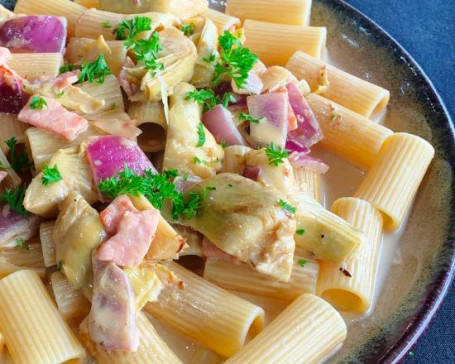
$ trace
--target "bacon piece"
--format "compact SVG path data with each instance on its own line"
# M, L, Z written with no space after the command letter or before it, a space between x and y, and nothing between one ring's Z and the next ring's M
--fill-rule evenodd
M30 105L33 99L33 96L24 108L20 112L18 116L18 120L49 131L54 133L72 142L81 133L87 130L89 125L86 119L74 113L67 110L56 101L53 99L45 97L41 97L48 104L42 109L31 109Z
M129 198L125 195L121 195L114 199L108 207L99 214L101 218L105 227L106 232L111 235L116 233L121 220L125 212L136 212L138 211L134 206Z
M94 273L93 294L91 310L88 319L88 330L92 340L96 343L101 345L108 350L120 350L132 352L137 350L139 342L136 320L136 307L134 294L127 274L113 263L109 263L101 262L96 259L94 253L93 263Z
M97 258L102 261L111 261L120 266L130 268L138 265L142 261L149 249L155 234L158 225L160 214L157 210L153 209L137 212L125 211L117 227L117 233L104 243L98 251Z

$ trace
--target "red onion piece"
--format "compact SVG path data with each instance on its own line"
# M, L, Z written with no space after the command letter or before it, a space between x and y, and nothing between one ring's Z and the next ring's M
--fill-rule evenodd
M320 159L311 157L303 153L299 153L293 152L289 158L289 160L293 168L301 168L308 169L320 174L325 174L329 170L329 166L327 165Z
M35 215L31 215L27 218L12 210L8 204L0 204L0 248L14 243L16 239L20 239L27 240L35 235L39 227L39 218Z
M9 48L12 53L59 53L63 52L66 42L66 19L52 16L42 15L33 15L29 16L18 17L5 21L0 28L0 45Z
M89 144L87 148L87 156L92 169L96 185L100 181L111 177L124 170L125 165L137 174L142 174L146 170L150 170L156 171L150 161L141 149L135 142L123 137L117 136L100 136Z
M8 68L4 66L0 66L0 112L5 113L18 114L23 107L26 103L28 99L28 95L24 94L21 87L22 81L20 77Z
M288 97L286 93L278 92L274 93L270 93L248 97L247 101L248 105L249 113L252 117L263 120L258 123L250 123L250 135L253 140L260 145L268 145L273 142L277 146L284 148L288 131L288 124L289 112Z
M294 141L288 140L287 139L286 145L286 149L287 149L292 152L307 154L310 152L310 149L307 147L302 146Z
M250 179L256 182L262 170L260 166L256 166L246 165L243 172L243 177Z
M184 192L190 188L194 185L199 183L203 181L200 177L192 175L189 175L185 178L181 176L176 177L173 182L176 187L177 191Z
M204 125L214 136L218 143L225 142L227 146L238 145L246 145L246 143L235 125L233 117L230 111L221 105L217 105L203 115L202 121Z
M307 102L298 89L292 82L287 87L290 103L297 118L298 125L297 129L290 131L288 135L288 140L295 142L304 147L310 147L322 139L322 133L318 122Z

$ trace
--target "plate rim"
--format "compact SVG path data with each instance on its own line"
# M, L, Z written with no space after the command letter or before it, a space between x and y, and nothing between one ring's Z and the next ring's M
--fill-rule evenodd
M405 63L407 68L412 70L417 81L423 88L419 92L424 94L433 107L432 113L438 116L442 126L446 125L450 131L449 145L445 149L452 149L447 154L447 160L452 168L452 182L451 189L452 193L450 217L451 222L455 221L455 152L455 126L450 114L435 86L420 65L396 39L373 20L354 6L343 0L315 0L330 8L334 8L346 14L348 18L354 19L360 25L371 33L368 37L374 36L375 40L390 48L389 53L395 52L401 59L401 63ZM448 235L444 244L448 245L450 256L450 261L447 269L443 269L433 278L431 287L425 294L424 304L420 307L404 330L400 338L382 354L375 359L377 363L391 364L402 363L405 359L407 354L417 343L429 327L448 293L455 276L455 224L451 223L448 229Z

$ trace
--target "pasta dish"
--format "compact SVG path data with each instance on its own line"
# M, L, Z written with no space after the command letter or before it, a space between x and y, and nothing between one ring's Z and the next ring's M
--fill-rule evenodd
M13 12L0 6L0 363L83 363L206 364L307 364L323 362L342 345L349 333L346 315L360 317L374 310L374 298L383 233L403 227L422 180L434 156L434 148L422 137L393 131L378 122L389 104L390 91L336 68L325 55L327 28L310 26L311 0L227 0L226 14L209 8L205 0L19 0ZM316 151L326 151L365 172L355 193L336 199L331 206L324 199L324 179L331 166Z

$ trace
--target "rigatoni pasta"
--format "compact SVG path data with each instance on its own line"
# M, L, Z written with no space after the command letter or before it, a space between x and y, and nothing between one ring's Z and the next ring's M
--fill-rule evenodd
M313 93L319 89L320 94L326 98L335 102L355 112L368 118L372 115L381 111L387 106L390 96L390 92L381 87L349 74L336 68L301 51L297 51L287 62L286 66L297 78L307 80Z
M327 30L323 27L311 27L291 25L275 24L247 19L244 24L246 44L252 52L256 53L267 66L277 65L284 66L292 55L298 51L302 51L316 58L320 58L326 42L326 36ZM272 48L271 44L275 45Z
M279 362L300 363L317 363L344 341L347 333L346 325L340 315L335 309L322 299L310 294L303 294L288 307L257 336L238 353L225 362L228 364L274 364Z
M425 140L419 137L405 133L396 133L388 138L385 142L374 165L370 170L361 184L355 193L355 197L365 200L371 203L382 212L384 219L384 228L388 230L393 230L398 228L404 220L414 198L418 188L434 156L434 148Z
M248 19L252 19L269 22L285 24L300 25L308 25L309 23L312 0L295 0L275 1L253 0L228 0L226 3L226 13L230 15L238 17L243 20Z
M336 264L328 262L321 262L317 289L318 295L325 299L335 307L340 310L361 313L367 312L372 304L374 292L379 254L381 245L383 219L380 212L372 205L365 201L354 198L340 198L332 206L331 211L346 220L362 232L363 244L354 257L340 264ZM349 273L345 275L341 270Z
M58 312L45 287L36 273L26 270L12 274L0 281L0 328L5 337L6 345L15 363L31 363L35 362L52 363L64 363L73 359L82 359L86 356L83 348Z
M308 168L293 168L294 181L297 189L304 194L313 198L317 202L321 204L323 199L322 192L323 187L322 184L322 176L319 172L312 170Z
M231 16L222 12L210 8L205 11L204 16L215 24L220 34L224 33L224 31L228 30L232 30L236 28L241 26L241 22L240 19L234 16Z
M394 133L393 131L325 98L315 94L310 94L306 99L319 122L324 136L320 143L325 148L354 164L365 169L369 169L374 163L385 140Z
M175 263L171 263L166 266L176 273L183 282L183 290L176 287L168 287L161 294L159 302L146 304L145 310L164 321L182 333L192 338L214 351L224 356L230 356L239 351L244 344L248 335L255 335L262 329L264 314L262 309L229 293L206 281Z
M213 259L208 259L205 264L203 277L209 281L225 289L249 293L261 296L269 297L288 301L292 301L300 295L304 293L310 293L315 294L319 266L318 262L309 260L302 257L295 256L291 277L288 282L282 282L270 279L266 276L253 270L253 269L244 264L236 264L228 261Z
M59 74L59 70L64 64L62 53L17 53L12 55L12 56L7 65L22 77L30 81L38 79L41 77L55 77Z

